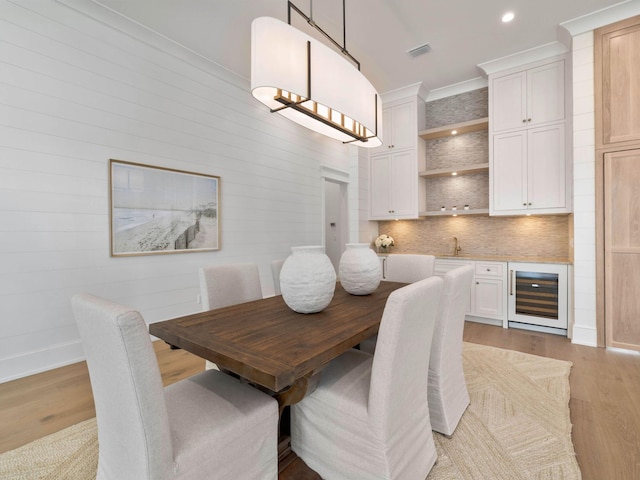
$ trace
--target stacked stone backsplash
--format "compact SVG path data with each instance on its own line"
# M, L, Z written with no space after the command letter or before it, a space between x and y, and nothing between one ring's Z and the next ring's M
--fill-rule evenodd
M495 256L531 259L548 258L560 261L570 260L572 256L569 247L571 220L570 216L491 217L485 216L430 217L422 221L391 221L379 222L379 233L391 235L394 239L393 253L448 254L453 254L454 242L453 237L457 237L461 248L461 255Z
M572 258L569 243L571 236L571 216L544 216L492 217L481 215L460 215L456 217L448 216L434 216L415 221L391 221L379 222L379 233L391 235L395 241L393 253L452 254L454 246L453 237L457 237L462 248L461 255L472 255L538 259L542 257L565 261ZM428 178L426 186L426 198L421 198L420 211L439 211L442 205L449 211L454 204L460 210L468 203L472 209L489 209L489 173L479 173L454 177ZM448 137L427 141L425 164L427 170L458 167L489 162L489 147L488 131L480 131L453 137ZM428 102L426 106L426 129L464 122L488 116L488 87Z
M483 88L431 101L426 104L425 121L426 129L434 128L446 125L469 121L488 116L488 87Z
M467 205L474 209L489 209L489 178L488 173L452 177L433 178L427 179L426 198L419 200L427 205L419 210L438 211L443 205L448 211L454 206L460 209ZM451 136L427 141L425 165L427 170L432 170L462 167L477 164L487 163L489 158L488 145L488 132L485 130L457 136ZM483 88L426 103L426 128L433 128L488 117L488 88Z

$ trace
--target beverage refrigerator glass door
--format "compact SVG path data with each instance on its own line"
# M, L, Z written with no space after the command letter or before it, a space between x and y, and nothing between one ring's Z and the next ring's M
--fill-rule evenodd
M568 322L567 301L567 265L536 263L523 263L509 262L509 277L508 314L509 326L517 327L521 324L555 328L559 334L566 334Z

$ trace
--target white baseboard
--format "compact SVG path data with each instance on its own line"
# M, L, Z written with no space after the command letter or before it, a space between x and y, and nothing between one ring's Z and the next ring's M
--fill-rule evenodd
M491 319L469 315L466 315L465 320L468 321L490 325L503 327L502 326L503 324L502 320Z
M80 339L76 341L55 345L45 349L27 352L12 357L0 358L0 383L3 383L75 363L85 360L85 356Z
M587 327L576 324L574 324L572 334L572 343L582 345L588 346L597 347L597 330L593 327Z

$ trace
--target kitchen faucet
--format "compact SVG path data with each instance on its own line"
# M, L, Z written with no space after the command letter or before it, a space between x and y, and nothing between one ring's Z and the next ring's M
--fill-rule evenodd
M454 256L458 256L460 251L461 251L461 248L458 243L458 238L454 236Z

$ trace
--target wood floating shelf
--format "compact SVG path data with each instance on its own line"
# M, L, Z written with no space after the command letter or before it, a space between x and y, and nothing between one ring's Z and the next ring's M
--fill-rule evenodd
M436 169L430 170L426 170L419 172L419 176L425 178L430 178L451 176L454 172L458 175L462 175L486 172L489 170L489 162L485 163L468 165L458 168Z
M440 211L442 210L434 211L424 211L419 213L419 216L423 217L436 216L442 216L465 215L489 215L489 208L486 209L472 209L466 210L462 209L454 211L450 210Z
M489 119L487 117L482 118L460 123L448 125L420 131L418 135L425 140L429 140L453 136L452 131L456 130L455 136L467 133L484 130L488 130L488 125Z

